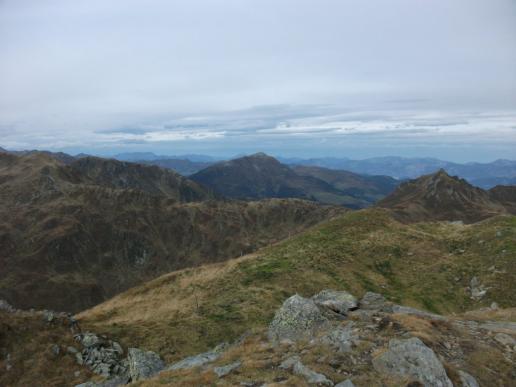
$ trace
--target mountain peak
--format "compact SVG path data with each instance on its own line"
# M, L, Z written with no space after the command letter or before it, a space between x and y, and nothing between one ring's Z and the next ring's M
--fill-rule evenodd
M488 192L473 186L463 179L455 176L450 176L443 168L432 174L426 175L402 184L389 196L378 203L379 206L392 209L397 217L403 221L440 220L447 220L451 221L460 220L469 223L478 221L494 215L506 212L504 206L491 198Z

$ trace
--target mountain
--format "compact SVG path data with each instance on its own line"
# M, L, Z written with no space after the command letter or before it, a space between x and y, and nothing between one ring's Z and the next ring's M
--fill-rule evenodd
M353 160L346 158L324 158L304 159L296 158L292 159L280 158L281 161L289 165L317 166L332 169L345 170L360 174L375 175L384 175L394 177L398 179L412 179L424 175L434 173L440 169L444 169L449 175L456 175L465 179L470 183L485 189L491 188L496 185L513 184L516 177L516 161L506 160L497 160L490 163L469 163L463 164L450 162L432 158L405 158L388 156L390 157L380 157L361 160Z
M123 161L130 161L134 162L141 161L147 161L170 160L174 159L183 160L188 160L194 162L201 162L212 163L221 159L211 156L205 155L191 154L179 155L175 156L165 155L157 155L151 152L133 152L131 153L121 153L114 156L115 159Z
M331 185L347 195L355 198L362 203L360 207L365 207L383 198L392 192L401 182L388 176L380 176L360 175L347 171L326 169L328 168L308 166L295 166L291 168L300 176L310 176L321 180Z
M305 385L305 381L278 367L286 359L296 354L304 364L336 381L351 377L359 385L407 386L407 380L389 379L374 366L372 360L388 349L390 340L417 337L439 354L450 377L457 377L458 369L470 373L483 385L497 375L501 385L510 385L512 362L509 351L494 338L511 340L498 333L516 336L515 311L516 301L514 287L516 272L512 270L515 257L516 217L500 216L468 226L446 222L433 222L422 224L404 224L393 219L390 211L375 208L352 212L317 226L288 240L235 260L174 272L132 289L78 315L79 323L89 331L101 333L120 341L123 346L142 348L156 352L169 364L211 349L223 342L233 343L212 363L200 368L164 372L146 385L175 384L218 384L212 367L242 362L240 370L227 376L229 385L237 385L241 381L259 381L288 380L290 385ZM338 319L349 328L337 331L327 340L343 350L321 347L317 340L276 346L267 340L272 320L284 301L293 295L309 298L325 289L346 291L358 297L370 292L380 293L390 301L405 306L387 310L381 297L369 295L371 303L360 302L348 316L335 316L335 309L327 315ZM318 310L307 304L307 309L290 319L285 318L285 329L296 324L311 327ZM467 321L467 311L479 309L471 318L477 321ZM305 304L291 303L292 311ZM489 319L510 319L496 323Z
M325 203L342 205L354 208L360 208L370 205L379 197L383 197L394 183L394 179L382 177L363 177L345 172L333 172L329 170L301 168L293 169L281 163L277 160L263 153L252 155L217 163L190 176L191 179L227 197L241 199L252 199L274 197L282 198L291 197L306 199Z
M434 220L462 221L470 223L485 219L494 215L507 213L507 208L493 194L473 186L463 179L449 176L442 168L436 173L428 175L403 183L390 195L379 202L378 206L391 209L398 219L412 222Z
M253 251L257 248L269 244L343 211L343 209L322 206L299 200L268 200L257 202L241 202L222 200L213 200L214 196L196 183L167 170L156 167L95 158L84 158L67 165L44 153L35 153L21 156L0 152L0 283L0 298L4 298L20 308L51 308L61 310L76 311L95 304L123 290L172 270L226 259Z

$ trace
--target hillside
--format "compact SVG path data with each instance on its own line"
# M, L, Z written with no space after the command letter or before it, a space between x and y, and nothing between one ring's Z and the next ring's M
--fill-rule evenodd
M436 173L403 183L390 195L379 202L378 206L391 209L398 219L409 222L435 220L462 221L468 223L479 221L498 214L503 214L509 212L504 204L488 192L471 185L464 180L457 177L451 177L443 169Z
M340 170L333 170L321 167L305 166L295 166L292 168L299 176L309 176L320 179L336 188L342 192L357 200L357 206L362 207L366 207L378 201L394 191L394 190L401 182L388 176L379 176L359 175L351 172Z
M343 171L333 172L329 170L301 168L293 169L262 153L257 154L214 164L190 176L191 179L227 197L239 199L280 198L293 197L317 201L323 203L347 206L353 208L362 208L370 205L379 197L383 197L390 190L389 186L394 185L388 178L363 177L347 173Z
M86 157L67 166L49 155L39 153L23 156L2 153L0 159L0 298L5 298L17 307L53 308L58 310L77 311L96 304L121 291L172 270L235 257L278 240L343 211L298 200L271 200L259 202L214 201L211 194L195 183L172 172L155 167Z
M225 340L233 340L248 330L266 326L283 300L293 294L308 296L326 288L348 291L360 297L368 290L381 293L394 302L427 310L436 313L458 313L497 303L502 307L516 307L514 287L516 280L514 261L516 257L516 217L502 216L471 225L438 223L402 224L391 218L388 211L380 209L369 209L350 213L320 225L302 234L251 255L223 263L174 272L126 292L79 315L82 324L98 332L107 333L127 344L135 345L157 351L168 361L205 350ZM471 282L474 288L489 289L481 298L472 298Z

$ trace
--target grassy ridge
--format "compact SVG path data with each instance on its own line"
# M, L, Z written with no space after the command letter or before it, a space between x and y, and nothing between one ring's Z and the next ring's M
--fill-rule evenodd
M84 325L119 338L125 343L158 351L168 362L190 353L199 352L224 340L233 340L245 331L264 327L283 300L294 293L309 296L325 288L345 289L359 296L369 290L382 293L393 301L440 313L462 312L487 305L494 301L505 307L516 306L516 296L513 290L516 279L516 217L504 216L467 226L448 223L426 223L406 225L394 221L386 210L370 209L347 214L255 254L227 262L171 273L120 295L80 315ZM466 288L474 275L489 289L485 298L478 302L470 299Z

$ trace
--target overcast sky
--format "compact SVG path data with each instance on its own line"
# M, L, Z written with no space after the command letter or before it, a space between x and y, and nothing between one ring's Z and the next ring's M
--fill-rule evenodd
M15 149L35 148L104 154L131 151L152 151L163 154L200 153L223 156L260 151L287 156L341 156L364 158L378 155L429 156L458 161L487 161L499 158L516 158L516 0L279 0L0 0L0 146Z

